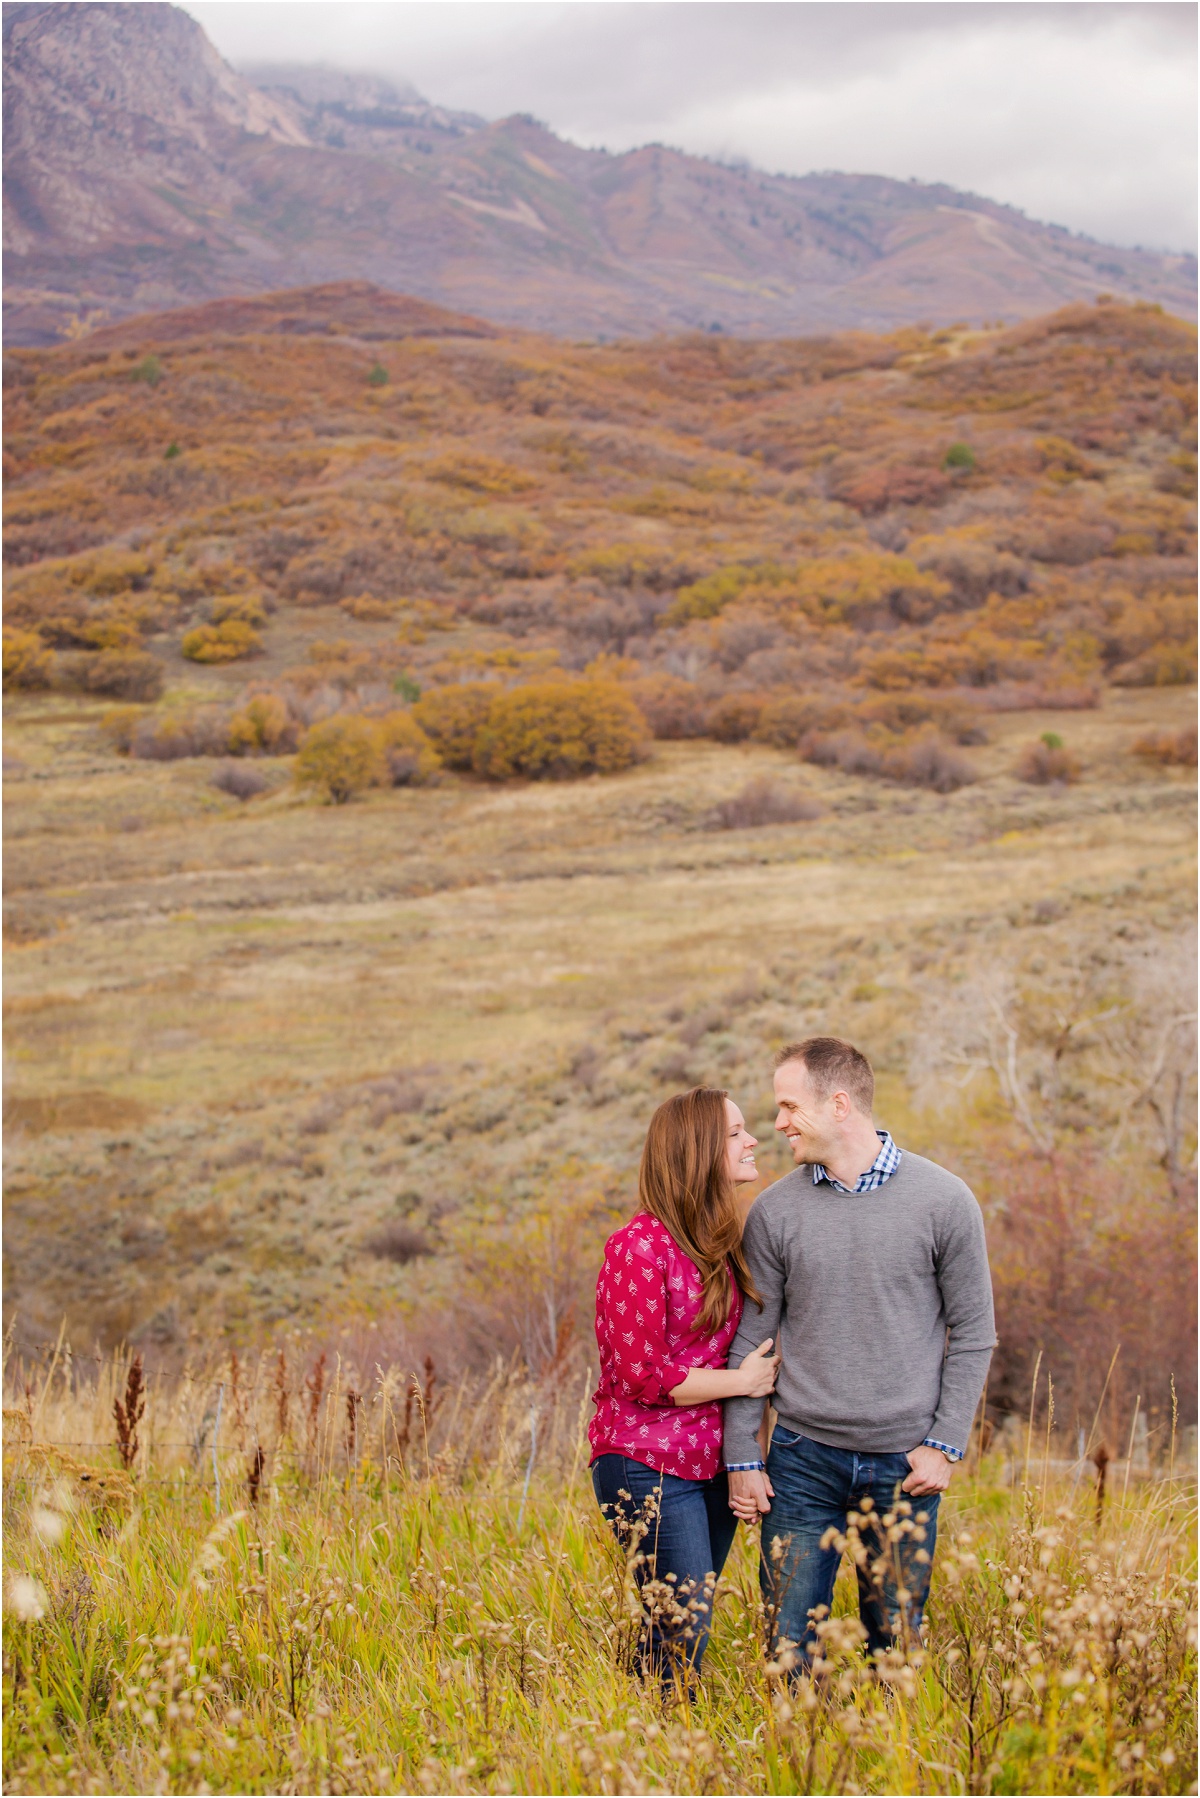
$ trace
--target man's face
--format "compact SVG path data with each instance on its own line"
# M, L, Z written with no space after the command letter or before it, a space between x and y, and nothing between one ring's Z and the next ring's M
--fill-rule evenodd
M778 1110L775 1127L787 1137L796 1165L822 1164L837 1145L837 1114L836 1095L822 1097L814 1089L806 1066L800 1061L788 1061L778 1068L774 1078L774 1095Z

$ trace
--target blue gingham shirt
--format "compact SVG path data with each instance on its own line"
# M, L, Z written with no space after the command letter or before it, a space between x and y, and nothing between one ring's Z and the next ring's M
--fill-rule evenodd
M875 1160L858 1178L853 1187L847 1187L835 1178L823 1164L814 1164L812 1168L812 1180L814 1187L828 1182L836 1191L846 1194L878 1190L899 1169L902 1154L888 1131L876 1130L881 1146ZM921 1445L938 1449L950 1460L956 1462L963 1458L963 1450L928 1437ZM763 1471L765 1464L760 1460L745 1463L729 1464L726 1471Z

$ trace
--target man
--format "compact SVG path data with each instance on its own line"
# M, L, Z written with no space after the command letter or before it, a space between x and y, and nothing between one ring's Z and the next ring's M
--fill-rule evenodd
M831 1605L840 1553L827 1536L846 1533L851 1512L859 1513L867 1563L858 1567L860 1613L870 1653L918 1637L929 1585L940 1496L966 1449L996 1336L981 1209L966 1184L943 1168L896 1145L873 1121L874 1076L867 1057L840 1038L816 1037L785 1047L775 1059L776 1126L790 1143L797 1166L752 1205L742 1242L763 1306L748 1303L728 1361L733 1368L768 1335L783 1355L773 1402L778 1417L765 1467L757 1437L763 1422L763 1401L739 1397L724 1404L724 1449L732 1507L745 1522L763 1516L761 1580L775 1639L796 1644L802 1666L810 1663L817 1639L811 1614Z

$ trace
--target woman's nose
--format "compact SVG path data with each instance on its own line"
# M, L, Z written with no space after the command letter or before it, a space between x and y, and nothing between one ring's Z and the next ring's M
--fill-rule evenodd
M747 1146L752 1149L756 1147L758 1143L758 1139L755 1138L747 1133Z

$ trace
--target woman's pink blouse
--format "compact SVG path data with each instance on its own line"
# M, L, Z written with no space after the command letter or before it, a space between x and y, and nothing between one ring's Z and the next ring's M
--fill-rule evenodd
M600 1358L600 1382L594 1397L596 1412L588 1431L593 1459L615 1452L659 1471L692 1480L715 1476L721 1466L722 1410L719 1401L680 1407L669 1396L693 1368L723 1369L742 1314L742 1296L735 1286L730 1315L715 1333L700 1333L694 1328L702 1297L702 1279L694 1262L678 1247L663 1224L643 1211L608 1239L597 1285L596 1331Z

